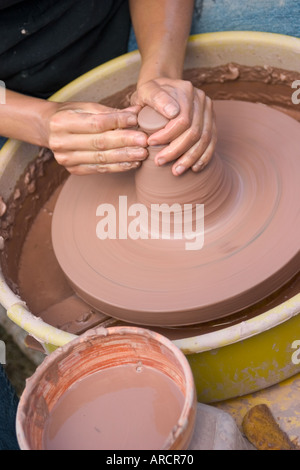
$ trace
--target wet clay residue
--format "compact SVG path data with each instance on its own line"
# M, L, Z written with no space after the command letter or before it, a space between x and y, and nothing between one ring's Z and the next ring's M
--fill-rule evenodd
M215 100L238 100L263 103L279 109L300 121L300 107L292 104L292 83L299 79L299 72L295 72L277 68L268 65L262 66L246 66L234 63L230 63L222 66L207 68L197 68L186 70L184 73L183 78L192 82L195 87L203 89L209 97ZM130 102L130 97L135 89L135 84L118 93L102 101L104 105L127 107Z
M68 174L63 167L58 165L54 159L51 151L47 149L41 149L37 157L27 168L24 173L19 179L9 199L5 204L1 197L2 214L0 216L0 246L1 268L10 287L18 294L20 294L18 277L21 254L23 250L23 245L27 235L39 211L47 212L47 202L49 198L60 184L67 178ZM42 243L46 233L41 233L40 238Z
M39 159L33 163L34 167L29 167L17 185L10 199L0 204L3 209L0 217L1 251L0 255L2 268L10 285L27 303L32 312L37 315L51 308L53 302L59 306L63 301L67 301L73 294L56 261L51 246L50 229L44 230L43 236L38 235L43 224L42 219L46 214L42 206L49 207L47 201L55 189L66 178L66 172L51 158L41 166L44 176L38 175ZM291 84L299 78L299 73L282 70L270 67L247 67L236 64L231 64L209 69L196 69L185 72L184 78L192 80L195 86L202 88L212 99L232 99L266 103L300 120L300 109L291 102ZM205 322L200 325L181 328L169 328L161 332L172 338L184 337L213 331L243 321L278 305L299 292L300 286L300 275L295 273L293 280L252 307L242 309L235 314L229 314L223 319ZM63 314L66 310L59 309L51 322L51 313L47 318L48 323L74 331L81 331L82 325L75 321L70 311L66 320ZM128 105L130 96L134 89L134 85L101 101L110 106L124 107ZM28 247L32 236L39 244L40 256L32 259L23 243L27 234ZM27 173L36 175L37 187L31 195L24 185L24 179L28 181ZM40 287L44 292L51 290L52 294L44 297L40 304L36 300ZM84 318L90 315L90 307L87 304L75 318ZM47 252L46 258L50 261L39 271L39 277L35 274ZM47 226L49 229L54 205L52 202L48 218ZM107 321L118 323L112 319ZM35 218L40 210L39 217Z

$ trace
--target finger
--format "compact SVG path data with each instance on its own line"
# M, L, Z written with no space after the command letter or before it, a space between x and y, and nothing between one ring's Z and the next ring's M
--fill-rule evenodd
M147 147L147 136L142 131L130 130L116 130L93 134L67 134L50 136L49 145L51 150L57 153L63 153L67 151L74 150L84 151L88 150L103 151L124 147Z
M183 156L179 158L173 166L172 171L174 175L179 175L183 173L188 169L194 165L204 154L211 142L213 137L213 127L214 123L213 118L213 109L211 100L208 98L206 98L206 104L204 121L203 130L200 140L187 151Z
M68 168L69 167L81 165L99 165L126 162L142 161L146 159L148 155L147 149L140 147L121 147L123 148L112 149L104 151L77 151L61 153L54 153L56 159L59 164Z
M170 143L167 147L157 154L155 161L156 161L156 164L161 165L174 160L178 158L184 154L195 144L200 140L202 133L204 124L205 106L205 97L204 102L200 101L199 96L195 95L193 110L193 118L191 126L177 138Z
M132 99L132 103L140 106L148 105L169 119L172 119L177 116L180 111L179 105L174 97L166 90L162 88L163 87L154 81L156 80L151 80L142 86L139 91L133 94Z
M111 107L100 103L94 102L84 102L86 101L80 102L73 101L69 102L65 102L59 103L59 110L72 110L76 112L83 113L99 114L104 113L112 113L120 111L125 111L132 112L136 114L139 112L139 106L129 106L125 108L121 108Z
M51 133L62 133L66 132L75 134L100 133L115 129L123 129L137 125L137 115L133 112L124 111L104 112L97 114L76 111L74 110L64 110L54 115L49 124Z
M149 145L164 145L170 143L180 136L187 130L191 128L195 113L194 109L195 101L200 101L202 104L202 109L205 105L205 95L203 91L198 95L197 91L190 82L185 83L182 86L181 93L178 94L178 102L180 106L180 112L178 116L170 121L164 128L151 135L148 140ZM203 111L201 113L202 116Z
M211 159L214 153L217 141L217 134L216 127L214 124L213 136L211 142L201 157L192 167L193 172L198 172L205 168Z
M115 163L104 165L106 164L97 164L79 165L66 168L71 174L76 175L80 175L80 176L92 174L103 173L115 173L124 172L135 169L140 168L141 162L124 162L120 163Z

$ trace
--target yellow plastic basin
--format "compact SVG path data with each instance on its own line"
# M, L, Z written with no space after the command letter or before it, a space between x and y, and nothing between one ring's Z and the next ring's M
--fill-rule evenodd
M240 324L207 334L174 341L177 346L186 354L193 371L198 395L198 401L210 403L244 395L263 389L291 377L300 371L300 366L292 360L296 345L296 341L300 340L300 293L277 307ZM244 65L267 65L300 72L300 39L268 33L242 32L226 32L198 35L190 38L186 59L185 68L214 66L234 62ZM109 62L85 74L56 93L51 99L59 101L69 100L90 101L98 101L136 82L140 63L139 52L132 52ZM0 301L10 319L42 343L47 354L70 341L74 336L45 323L31 314L23 301L10 290L3 275L0 275ZM37 156L37 147L11 140L6 143L0 153L0 179L1 195L6 199L12 192L15 184L29 162Z

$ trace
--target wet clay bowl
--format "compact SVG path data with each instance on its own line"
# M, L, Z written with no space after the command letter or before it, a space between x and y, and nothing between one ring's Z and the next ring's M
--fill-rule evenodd
M113 425L109 435L114 436L106 449L120 449L122 444L128 449L151 449L151 439L157 440L156 431L162 441L162 449L187 449L194 431L196 412L196 393L191 369L185 357L173 343L163 336L145 329L132 327L115 327L107 329L101 328L92 330L57 350L47 358L26 383L26 387L19 404L17 416L17 435L19 444L22 450L44 450L43 437L46 422L55 404L62 399L70 387L78 386L79 381L99 374L100 393L110 372L117 370L117 374L110 378L110 402L105 401L108 410L107 426ZM92 421L84 422L84 413L80 414L77 432L82 450L90 448L91 442L85 440L84 435L92 437L91 432L97 436L94 445L108 432L103 427L105 411L102 406L100 414L96 406L92 410ZM126 426L135 427L135 413L143 415L142 428L139 422L139 432L128 441L128 430ZM167 411L173 418L168 422L173 424L168 427L158 414L155 406L164 403L164 408L171 408ZM75 412L69 396L60 412L60 419L66 409L66 420ZM169 381L180 393L180 403L172 400L173 388L165 389L167 383L169 388ZM84 395L91 401L93 393L91 387L83 388ZM136 389L143 383L142 392L146 398L142 398L141 410L139 409L141 396L136 394ZM122 440L114 445L113 439L116 439L117 427L121 428ZM129 366L131 381L123 380L123 376ZM141 381L147 380L149 371L155 372L147 386ZM75 449L71 438L66 449L62 446L61 450ZM149 400L149 417L143 410L142 405L147 409ZM130 402L130 394L134 395L134 402ZM122 410L117 413L119 405ZM135 439L139 440L137 448Z
M298 276L291 287L287 286L283 291L252 309L249 315L243 315L237 319L228 318L227 322L164 332L186 355L192 368L199 401L209 403L248 394L281 382L299 372L299 365L293 363L294 342L300 339L299 325L300 319L300 292ZM255 76L250 81L238 72L238 67L228 67L216 84L213 72L202 86L213 99L245 99L245 89L249 100L273 105L300 120L299 106L293 105L291 98L293 90L284 73L276 74L273 67L293 72L299 77L300 39L266 33L244 32L225 32L193 36L189 43L185 66L186 71L196 67L212 68L231 63L240 64L253 70L263 72L264 77L257 90ZM47 320L35 317L25 304L26 299L17 295L17 268L22 245L22 236L19 242L6 244L1 253L2 272L0 290L0 300L10 319L38 340L47 354L76 337L77 332L66 331ZM105 101L112 93L119 92L136 82L140 61L138 51L125 55L93 70L64 88L52 98L58 100ZM16 183L31 162L36 160L38 148L10 140L1 151L0 168L0 178L1 196L6 200L13 194ZM50 168L51 177L48 181L50 194L60 182L58 165ZM25 234L30 220L25 214L13 236ZM33 212L38 202L34 193L28 205Z

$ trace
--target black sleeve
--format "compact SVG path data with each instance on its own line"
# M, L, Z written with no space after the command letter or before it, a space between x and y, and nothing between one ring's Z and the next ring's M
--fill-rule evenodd
M4 81L8 89L38 97L46 98L68 83L82 74L101 64L126 52L130 29L130 18L128 0L24 0L17 3L7 1L3 3L16 3L11 7L1 10L0 17L0 80Z

